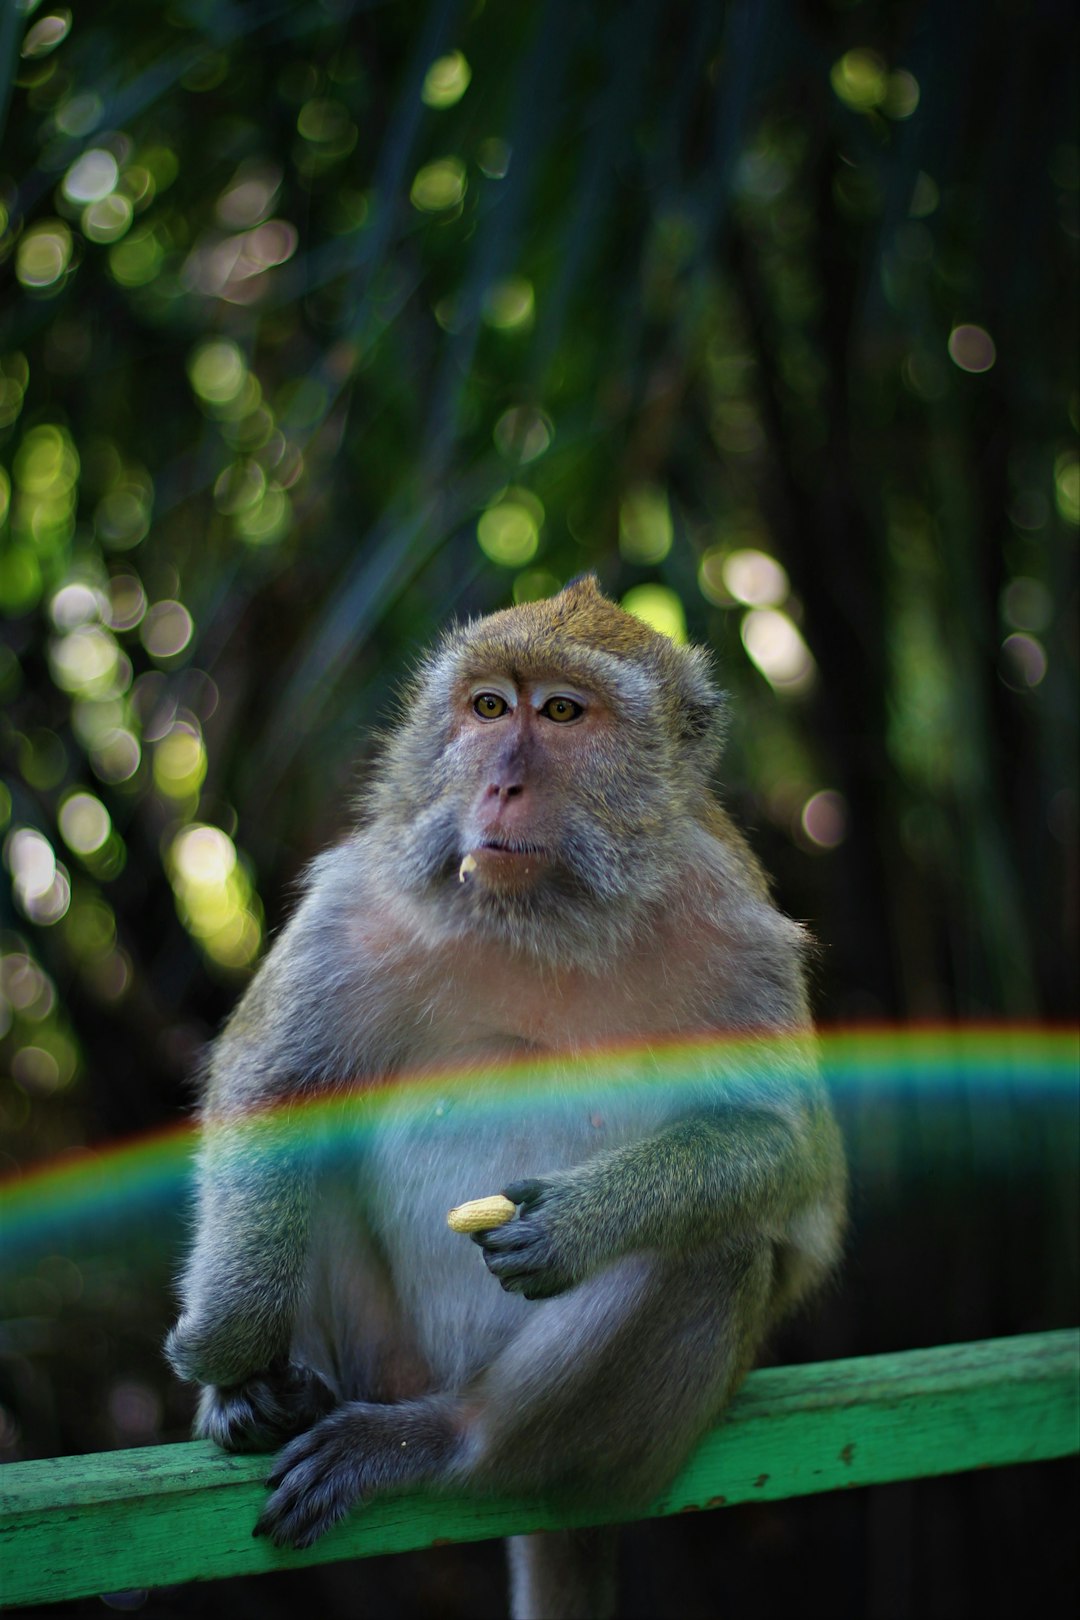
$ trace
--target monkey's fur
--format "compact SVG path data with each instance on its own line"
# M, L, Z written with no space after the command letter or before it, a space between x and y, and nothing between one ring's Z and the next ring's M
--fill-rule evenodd
M804 934L772 906L761 871L710 790L724 713L703 652L679 647L616 608L587 577L549 600L510 609L450 632L413 681L371 787L360 829L314 864L306 895L216 1045L205 1099L198 1227L167 1352L179 1376L203 1384L196 1431L232 1449L264 1449L295 1436L275 1463L258 1532L303 1547L372 1493L418 1485L641 1503L666 1484L745 1375L773 1321L821 1280L836 1260L843 1222L844 1168L838 1134L816 1074L803 974ZM517 1539L511 1546L512 1606L516 1617L609 1614L614 1594L602 1531ZM318 1162L279 1126L275 1153L249 1149L251 1112L421 1071L445 1071L445 1094L403 1086L345 1152ZM759 1063L726 1068L722 1054L681 1087L648 1083L649 1047L709 1032L736 1032ZM501 1190L519 1207L514 1219L469 1241L444 1224L450 1206ZM589 1068L611 1042L635 1043L640 1081L595 1100ZM523 1057L549 1062L548 1097L514 1093L494 1111L479 1101Z

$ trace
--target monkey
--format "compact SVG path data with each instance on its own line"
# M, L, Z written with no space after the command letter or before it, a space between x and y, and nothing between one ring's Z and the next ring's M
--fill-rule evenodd
M214 1045L203 1101L196 1226L166 1353L178 1376L201 1386L195 1432L233 1450L273 1450L270 1494L254 1532L302 1548L375 1494L422 1487L640 1507L666 1486L748 1372L774 1323L825 1280L838 1260L846 1214L843 1143L816 1065L807 987L808 935L773 904L766 876L713 788L727 712L704 649L678 644L617 607L588 574L553 596L451 627L406 687L349 836L313 862L302 899ZM612 1532L599 1530L517 1537L508 1545L514 1618L610 1615L615 1601ZM289 1125L307 1100L363 1098L377 1084L382 1102L368 1124L320 1156ZM665 1083L658 1054L670 1043L725 1036L739 1040L741 1066L712 1042L684 1085ZM511 1220L464 1237L446 1227L449 1206L499 1192L515 1207ZM262 1109L274 1112L274 1152L253 1151L247 1123ZM542 1064L546 1083L529 1091L505 1079L526 1063ZM627 1084L590 1093L591 1077L626 1062Z

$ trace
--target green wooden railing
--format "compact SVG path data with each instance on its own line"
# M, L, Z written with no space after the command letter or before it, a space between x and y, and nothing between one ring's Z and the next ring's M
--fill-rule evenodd
M1080 1450L1080 1333L1064 1331L828 1363L757 1370L674 1483L642 1516L652 1516L1060 1457ZM265 1494L266 1457L236 1457L201 1442L7 1465L0 1473L0 1593L5 1604L31 1604L185 1581L252 1573L605 1519L602 1509L572 1516L532 1502L413 1495L379 1500L358 1512L306 1553L281 1552L250 1535Z

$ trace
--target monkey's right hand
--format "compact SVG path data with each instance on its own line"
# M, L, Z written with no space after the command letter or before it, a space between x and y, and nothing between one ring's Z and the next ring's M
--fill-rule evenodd
M196 1437L210 1439L226 1450L236 1452L265 1452L275 1450L280 1444L305 1432L336 1406L335 1399L323 1381L308 1368L286 1362L229 1387L206 1385L201 1392L194 1428Z
M596 1218L594 1204L582 1193L579 1181L570 1173L561 1173L544 1180L528 1179L505 1186L503 1196L519 1208L517 1218L504 1225L472 1233L472 1239L483 1251L486 1266L506 1292L519 1293L529 1300L550 1299L571 1289L607 1258L596 1235L603 1232L603 1223Z

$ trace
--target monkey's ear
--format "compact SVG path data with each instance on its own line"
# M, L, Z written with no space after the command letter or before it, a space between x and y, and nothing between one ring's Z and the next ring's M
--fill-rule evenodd
M713 692L704 700L689 700L682 709L681 735L688 741L693 742L709 738L716 742L721 742L727 729L728 705L726 696L719 692Z
M709 656L701 647L678 648L674 683L678 699L677 731L688 744L703 744L706 749L720 748L727 728L727 698L715 685Z
M594 570L588 570L573 576L568 580L563 588L566 591L573 591L582 596L592 595L598 597L603 595L598 577Z

